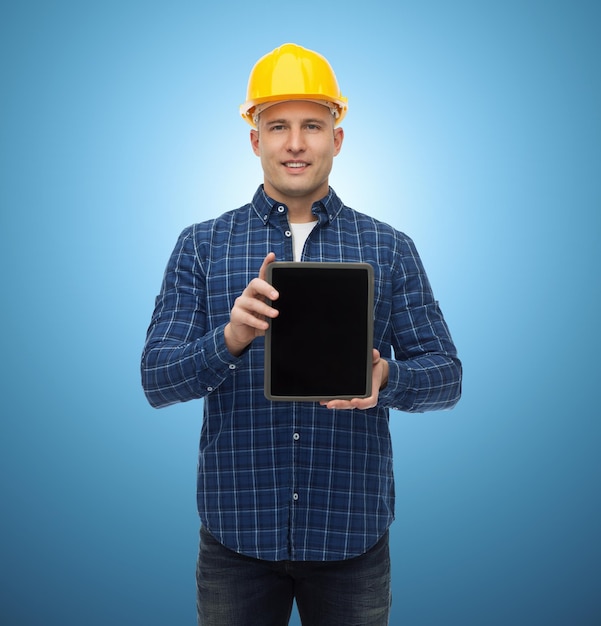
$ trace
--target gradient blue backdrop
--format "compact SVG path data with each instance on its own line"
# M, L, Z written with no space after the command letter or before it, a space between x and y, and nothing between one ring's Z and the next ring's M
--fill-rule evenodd
M247 127L237 114L253 62L274 47L289 40L320 51L331 60L350 105L343 151L335 161L331 183L346 203L393 224L415 239L465 364L464 398L454 411L420 415L392 414L398 505L391 536L394 584L392 626L600 625L601 619L599 339L601 166L601 4L579 0L367 2L353 8L314 0L299 3L230 1L211 6L199 1L39 2L24 0L0 8L0 138L2 393L0 448L0 623L7 626L166 626L195 624L194 576L198 524L195 508L195 468L202 402L155 411L146 404L139 384L139 354L166 260L182 227L246 203L261 180L260 164L250 151Z

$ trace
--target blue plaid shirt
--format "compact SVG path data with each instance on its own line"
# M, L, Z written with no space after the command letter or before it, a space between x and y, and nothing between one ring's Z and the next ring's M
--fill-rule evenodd
M378 406L369 410L329 410L316 403L269 402L263 395L263 338L256 339L240 358L231 355L224 344L224 332L234 301L257 274L265 256L273 250L278 260L293 260L293 247L286 206L269 199L260 186L250 204L206 222L191 226L182 232L169 261L148 332L142 359L142 383L151 406L159 407L204 397L204 413L199 452L197 501L201 521L222 544L236 552L267 560L342 560L362 554L377 542L394 518L393 460L389 430L389 408L413 412L453 408L460 395L462 366L412 240L391 227L343 205L333 190L312 208L318 222L304 245L304 261L369 262L375 273L374 347L391 362L387 387L380 392ZM319 324L318 316L307 323Z

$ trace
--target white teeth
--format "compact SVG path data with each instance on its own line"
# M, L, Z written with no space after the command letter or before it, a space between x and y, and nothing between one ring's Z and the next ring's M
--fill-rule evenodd
M300 168L305 166L306 165L305 163L293 162L291 163L286 163L287 168L288 167L295 168Z

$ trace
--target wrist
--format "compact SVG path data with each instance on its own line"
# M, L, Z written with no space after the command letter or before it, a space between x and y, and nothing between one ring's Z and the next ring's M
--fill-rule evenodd
M382 369L382 376L380 384L380 390L381 390L385 389L388 383L389 371L389 364L387 360L385 359L381 359Z
M242 353L246 349L250 342L242 342L236 339L233 335L230 322L224 327L224 338L225 344L228 350L232 356L239 357Z

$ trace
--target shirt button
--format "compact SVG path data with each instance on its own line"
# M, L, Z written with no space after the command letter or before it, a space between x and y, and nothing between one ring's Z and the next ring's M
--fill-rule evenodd
M230 364L229 367L230 370L232 370L236 369L236 365L232 364Z
M277 209L279 213L283 213L285 211L285 207L280 205Z
M300 498L299 497L298 493L294 493L293 496L293 500L296 501Z
M207 386L207 391L210 392L214 391L213 390L213 387L209 386L208 388Z
M300 437L299 433L294 433L293 438L296 442L297 441L301 438Z
M285 236L287 237L291 237L292 234L291 231L287 230L286 232L285 230Z

